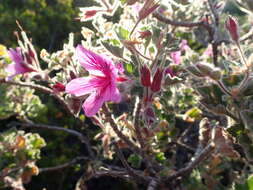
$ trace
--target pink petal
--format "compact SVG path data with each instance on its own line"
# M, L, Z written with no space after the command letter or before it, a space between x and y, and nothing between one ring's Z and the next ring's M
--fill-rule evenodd
M98 96L97 92L93 92L85 101L82 107L83 107L84 111L86 116L90 117L96 114L102 106L104 102L105 101L103 96Z
M110 73L111 69L114 65L113 65L112 61L91 51L86 49L81 45L78 45L76 49L76 56L81 65L91 74L98 76L104 76L108 74L106 73Z
M86 116L90 117L97 113L102 106L104 102L108 101L112 101L116 103L120 102L121 98L120 94L118 90L115 85L109 85L103 88L99 89L95 92L92 93L85 101L83 105L83 107Z
M112 85L108 86L106 93L108 93L104 96L106 96L106 101L112 101L116 103L119 103L121 99L121 96L119 91L116 87L116 84L110 84Z
M172 60L174 64L180 64L181 60L181 51L174 51L176 52L171 52L170 55Z
M93 78L88 77L85 77L81 78L77 78L70 81L66 86L66 92L72 94L76 96L82 96L91 93L91 92L96 90L97 87L101 86L101 80L97 78L93 77Z
M22 57L20 48L18 48L15 50L11 48L10 49L8 52L10 58L13 62L18 63L22 63L23 62L23 58Z
M31 72L31 70L30 69L25 67L22 63L16 63L14 62L10 64L5 68L5 71L9 73L10 74L7 79L8 80L10 80L15 76L19 74L22 74L27 72Z
M187 40L182 40L180 44L179 45L180 50L182 51L186 51L189 47L187 43Z

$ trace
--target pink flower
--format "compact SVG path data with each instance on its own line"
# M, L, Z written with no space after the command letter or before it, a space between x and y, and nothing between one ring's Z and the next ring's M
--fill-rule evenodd
M86 49L82 45L78 45L76 49L76 56L79 62L82 66L85 69L89 72L90 76L88 77L77 78L70 81L66 86L66 92L72 94L76 96L81 96L89 94L89 97L85 101L82 107L83 107L86 116L90 117L97 113L102 106L104 102L108 101L112 101L118 103L121 98L120 94L116 86L116 82L118 75L118 70L110 59L107 59L106 57L98 55Z
M204 56L208 57L212 57L213 55L212 46L208 46L207 48L203 53Z
M182 51L186 51L189 47L187 43L187 40L182 40L180 44L179 45L180 50Z
M10 80L15 76L19 74L21 74L34 71L33 69L29 68L29 66L24 63L24 60L22 56L20 48L16 48L16 50L15 50L11 48L8 52L9 56L12 61L12 63L8 65L6 69L4 70L10 74L7 78L7 80Z
M182 40L180 44L179 45L180 50L179 51L171 52L170 55L173 63L176 64L180 64L181 60L181 53L182 51L186 51L189 47L187 43L187 40Z
M173 63L176 64L180 64L181 60L181 51L174 51L176 52L171 52L170 55Z

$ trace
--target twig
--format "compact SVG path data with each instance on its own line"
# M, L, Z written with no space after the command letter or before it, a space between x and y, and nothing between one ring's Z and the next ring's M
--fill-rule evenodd
M224 93L229 96L233 97L231 93L222 82L223 81L217 81L217 84L223 92Z
M213 0L208 0L208 4L210 8L212 14L214 18L215 25L218 27L219 25L219 16L216 9L215 8L213 4Z
M103 176L108 176L116 178L120 178L124 179L129 180L131 179L131 175L130 177L129 174L125 171L116 171L107 170L103 171L98 171L93 174L94 175L92 176L97 178Z
M77 157L69 162L68 162L64 164L53 167L43 168L39 168L39 173L46 172L54 171L59 170L61 170L65 168L69 167L74 164L81 160L90 160L89 158L85 157L81 156L83 157Z
M148 182L150 180L148 179L143 175L139 175L141 174L134 171L136 170L132 170L134 169L130 167L124 156L122 152L116 143L115 142L115 146L116 152L123 165L126 169L128 171L129 175L133 176L135 180L141 181L145 180L144 181Z
M134 124L135 131L138 142L139 142L142 149L145 149L145 146L143 138L141 132L139 124L140 120L139 122L140 117L139 119L140 116L141 106L142 105L140 100L138 96L137 95L136 100L135 107L133 112Z
M43 129L52 130L62 131L67 133L71 135L77 136L82 143L83 143L87 140L86 139L81 133L74 130L61 127L57 126L53 126L44 124L40 124L28 123L22 123L15 122L11 123L14 125L18 125L26 128L39 128Z
M155 160L148 155L141 149L137 146L131 141L128 138L128 137L123 134L118 128L116 123L112 117L112 116L107 107L105 106L104 105L103 110L107 120L110 124L110 125L119 138L125 142L132 151L142 156L144 160L145 163L149 162L152 167L152 168L156 168L156 170L161 170L162 168Z
M184 168L183 168L171 175L166 178L166 181L169 181L177 178L181 176L187 175L189 173L197 166L198 166L198 164L206 158L208 154L214 150L214 148L213 144L210 144L208 145L195 157L193 161L188 164L189 165Z
M144 158L143 160L145 163L149 172L154 173L153 169L152 164L150 161L149 155L146 154L145 149L145 144L140 128L140 115L141 107L142 105L140 100L138 96L136 97L136 101L133 113L134 123L134 125L136 137L140 145L142 152L143 158Z
M93 152L90 144L87 138L81 133L75 130L65 128L57 126L53 126L42 124L26 123L21 123L15 122L12 124L22 126L22 127L35 128L39 128L43 129L52 130L62 131L67 133L71 135L77 136L80 141L86 145L87 150L92 158L95 158L95 156Z
M19 86L26 87L40 91L46 94L52 95L53 97L57 99L60 104L63 105L63 106L67 112L68 113L71 115L72 115L76 118L75 114L72 112L70 107L69 106L62 97L58 95L51 89L40 85L29 83L20 82L12 81L7 81L4 79L0 79L0 83L2 83L6 84Z
M155 190L158 184L157 185L157 181L153 180L152 179L148 186L147 190Z
M161 14L157 11L156 10L153 14L153 16L161 22L171 25L179 27L186 27L190 28L195 27L201 27L201 26L205 28L208 32L210 37L211 36L212 36L214 32L213 27L204 21L194 22L190 22L178 21L172 20L168 18L167 18ZM213 38L210 38L210 40L211 42Z
M104 106L103 109L107 120L110 124L110 125L115 133L116 133L118 137L124 141L128 146L130 149L137 153L140 153L141 151L133 142L129 140L127 136L126 136L119 130L117 125L114 119L112 118L111 114L108 109L107 106Z
M161 14L157 11L156 10L153 14L153 16L159 20L160 21L164 23L169 24L174 26L185 27L192 27L205 26L205 22L204 21L196 22L188 22L178 21L172 20L168 18L167 18Z
M216 66L218 66L218 56L219 52L218 49L218 45L215 41L213 44L212 42L212 48L213 60L213 64Z

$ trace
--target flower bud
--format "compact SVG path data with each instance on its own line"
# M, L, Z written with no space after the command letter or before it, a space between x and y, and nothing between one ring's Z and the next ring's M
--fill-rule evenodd
M205 76L209 76L211 72L212 74L213 70L214 69L212 65L205 63L199 63L197 64L196 65L197 69L201 72L201 74Z
M64 92L65 90L65 85L61 84L63 83L57 82L51 87L56 91L59 92Z
M151 76L149 68L145 65L143 66L142 66L140 70L141 80L141 84L146 87L149 87L151 84Z
M230 35L233 41L234 40L236 42L238 42L239 38L238 27L236 20L233 17L229 16L225 22L225 26L227 30L228 30Z
M149 37L153 34L148 30L144 30L146 31L140 31L139 34L140 34L139 38L144 39Z
M80 8L81 13L79 14L80 18L81 21L85 21L85 20L89 19L97 14L98 10L94 9L95 10L89 10L85 8Z
M151 90L154 92L159 92L161 88L161 85L163 77L163 70L162 70L159 68L157 68L156 72L153 79L151 86Z
M220 80L222 75L221 74L221 70L218 68L214 68L214 69L209 75L210 79L211 77L212 79L217 81Z
M200 71L198 68L193 65L191 65L187 67L186 70L193 75L199 77L204 77L204 76Z
M196 64L197 69L200 71L203 76L207 76L214 80L220 80L221 76L221 72L219 68L215 68L211 65L206 63L200 63Z

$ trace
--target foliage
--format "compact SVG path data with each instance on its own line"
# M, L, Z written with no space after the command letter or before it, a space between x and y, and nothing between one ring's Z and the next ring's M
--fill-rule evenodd
M1 182L0 187L6 186L10 186L14 189L23 189L22 183L27 183L31 180L31 176L38 175L39 171L38 167L36 166L36 162L40 157L40 149L46 145L45 141L37 134L30 133L26 133L23 131L12 128L12 129L6 131L0 134L1 143L0 144L0 153L1 157L0 166L1 173L0 171Z
M0 68L1 97L0 116L5 118L15 114L18 122L9 122L8 126L19 126L36 130L45 129L53 132L40 132L43 137L50 139L42 155L41 170L57 171L70 167L69 174L65 173L67 188L85 189L94 178L106 176L117 177L134 184L138 189L252 189L253 126L252 97L252 30L248 21L252 16L251 1L229 1L203 0L184 1L126 0L122 1L112 0L95 2L93 7L80 9L80 21L92 23L92 28L82 27L81 32L83 39L77 49L75 43L76 34L70 33L62 48L53 52L42 49L39 54L34 48L34 44L27 36L33 36L35 41L46 35L47 29L41 31L40 38L32 32L27 34L22 28L18 36L18 49L7 52L4 45L0 46L1 63ZM38 1L38 5L41 9L41 14L54 15L57 20L71 24L73 17L69 15L57 14L53 8L43 9L50 2ZM33 134L13 130L7 131L2 134L12 134L12 142L20 141L33 144L28 136ZM45 145L41 142L41 146L30 148L35 152L26 154L35 165L40 148ZM11 156L6 166L15 169L23 158ZM30 31L37 27L24 16L25 22L21 25ZM71 1L64 1L64 7L57 7L62 11L71 7ZM95 107L98 112L87 115L87 106L90 110ZM31 9L24 13L31 15L35 8L27 1ZM115 100L118 92L122 95L120 103ZM47 179L48 183L55 185L55 179ZM19 180L18 185L22 185L19 172L16 176ZM0 153L9 149L0 146ZM238 20L228 14L238 14ZM6 180L2 180L5 186L10 186ZM40 27L47 27L46 23L40 23ZM39 141L44 142L39 136L34 135ZM12 55L21 55L16 60ZM12 71L13 79L7 72ZM50 31L50 37L55 35Z

